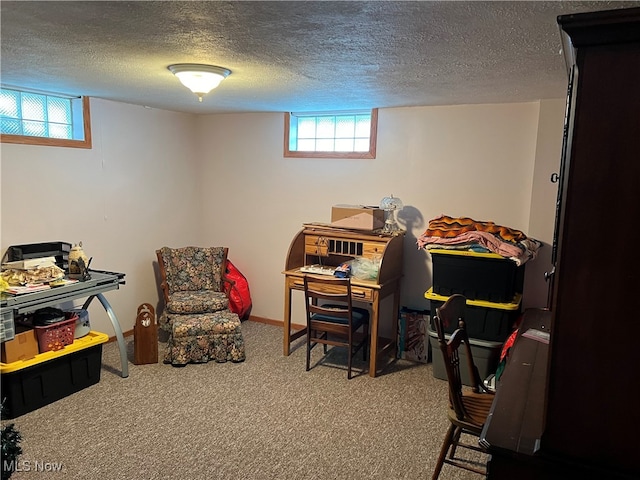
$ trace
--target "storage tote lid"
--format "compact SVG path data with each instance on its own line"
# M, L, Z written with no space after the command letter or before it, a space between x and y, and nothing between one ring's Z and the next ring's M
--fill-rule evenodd
M60 309L55 308L51 307L47 307L39 309L34 312L33 322L34 326L46 326L54 324L65 320L65 313Z

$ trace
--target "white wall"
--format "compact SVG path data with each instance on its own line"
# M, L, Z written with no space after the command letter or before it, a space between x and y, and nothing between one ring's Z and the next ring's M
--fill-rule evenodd
M564 117L565 103L564 99L541 101L535 157L529 228L528 234L544 243L536 259L527 266L527 275L525 281L525 290L526 294L523 299L523 308L547 306L547 294L549 285L544 279L544 273L552 271L551 254L554 232L554 223L558 184L550 181L552 173L559 173L561 158L563 125Z
M414 308L429 308L423 294L430 285L430 258L426 252L416 248L416 239L425 229L429 220L439 215L467 216L517 228L548 243L552 240L555 194L540 185L550 166L559 162L563 110L555 103L538 102L515 104L381 109L379 114L377 159L367 160L307 159L283 158L283 113L194 116L93 99L92 106L94 145L92 150L1 144L1 244L3 253L9 245L59 240L74 242L82 241L87 254L94 257L92 266L126 273L126 284L119 291L106 293L125 331L133 327L137 306L144 302L159 304L154 264L157 247L193 244L229 246L231 259L249 279L256 316L281 320L283 313L284 281L282 273L289 243L305 222L328 222L333 203L376 204L391 193L402 199L406 207L402 214L407 230L401 304ZM92 328L113 334L110 323L98 304L91 309ZM547 294L534 280L530 305L544 306Z
M203 192L204 216L204 238L210 243L230 246L230 258L249 279L254 304L253 315L281 320L283 314L284 264L289 244L304 222L330 222L331 205L339 203L376 204L391 193L402 199L405 205L402 215L406 222L404 275L401 304L414 308L429 308L423 294L431 284L430 256L416 247L416 240L425 230L429 220L441 214L472 217L477 220L492 221L528 232L535 164L540 104L534 102L516 104L381 109L379 114L377 159L368 160L306 159L284 158L282 154L284 121L281 113L217 115L202 117L199 122L202 157L202 178L213 190ZM303 322L302 301L294 299L294 321ZM554 213L552 209L537 215L551 224Z
M198 157L195 152L195 116L100 100L91 99L93 146L92 150L69 148L1 144L1 199L2 221L0 233L3 254L10 245L53 241L82 242L86 255L93 257L92 268L126 273L125 284L118 291L105 293L125 331L133 327L137 308L141 303L158 301L157 284L154 273L155 250L165 244L179 245L188 242L198 242L200 229ZM90 310L92 328L113 335L113 328L99 302L94 301Z

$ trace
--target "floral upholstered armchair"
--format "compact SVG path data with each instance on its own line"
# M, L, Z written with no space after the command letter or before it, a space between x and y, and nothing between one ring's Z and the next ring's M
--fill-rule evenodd
M228 247L197 247L190 246L178 248L163 247L156 251L165 306L158 323L169 335L166 354L164 361L176 365L184 365L191 362L200 363L213 359L219 362L245 360L244 344L241 332L241 322L237 315L229 311L229 300L224 288L226 268L228 251Z

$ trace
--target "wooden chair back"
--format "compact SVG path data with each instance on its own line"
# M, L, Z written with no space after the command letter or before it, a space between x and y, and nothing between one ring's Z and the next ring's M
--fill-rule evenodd
M461 295L452 295L442 307L436 309L436 314L434 318L434 322L438 336L439 345L442 352L449 386L449 394L451 406L459 420L473 422L473 412L468 412L463 399L463 384L461 372L461 349L464 349L466 360L465 368L468 370L471 381L470 387L474 393L480 393L484 388L477 368L474 362L471 347L464 323L464 312L466 305L466 298ZM444 333L445 327L453 324L458 326L447 341Z
M351 294L351 283L350 278L339 278L331 276L315 275L308 274L304 278L304 286L307 327L307 339L306 370L310 370L310 357L311 349L317 344L323 344L324 353L327 354L327 345L345 347L349 350L347 360L348 379L352 378L352 358L358 350L363 349L363 359L366 359L369 339L369 312L365 309L353 306ZM356 332L362 328L362 338L358 338Z
M305 275L304 280L304 288L307 318L308 323L313 322L321 322L323 317L332 323L343 324L345 333L352 321L352 313L351 282L349 278L340 278L331 276L315 275ZM342 319L342 322L336 322L336 319ZM320 320L313 320L314 316ZM336 305L342 306L336 309ZM324 306L331 305L331 307Z

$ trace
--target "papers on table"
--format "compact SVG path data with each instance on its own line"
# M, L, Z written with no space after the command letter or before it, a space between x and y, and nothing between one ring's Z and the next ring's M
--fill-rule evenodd
M56 265L56 258L52 256L47 257L43 257L26 259L14 261L6 262L2 264L2 269L5 270L11 269L24 270L30 270L40 268L48 267Z
M76 283L79 281L75 279L70 279L62 278L53 280L47 283L28 284L17 286L11 286L4 292L14 295L18 295L37 292L39 291L48 290L53 287L55 288Z
M38 291L47 290L51 288L49 284L29 284L22 286L10 286L5 292L15 295L37 292Z
M522 336L528 338L547 344L549 344L550 334L551 333L531 328L522 334Z

